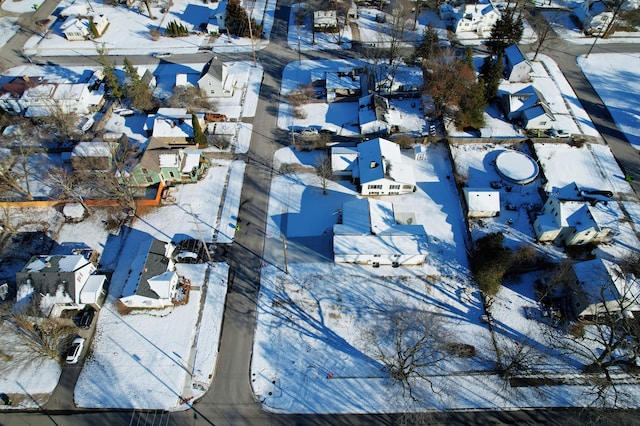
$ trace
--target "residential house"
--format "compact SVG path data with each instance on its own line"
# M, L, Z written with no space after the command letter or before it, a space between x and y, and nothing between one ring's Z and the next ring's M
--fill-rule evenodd
M415 145L413 149L414 151L414 160L420 161L424 161L427 160L427 146L425 145L419 144L421 145Z
M509 82L526 82L530 80L530 74L532 70L532 66L520 49L515 43L505 49L504 58L505 62L504 75Z
M206 97L211 98L232 97L234 94L236 82L234 76L228 72L228 66L215 57L206 64L201 73L197 83L200 90L204 93Z
M194 183L203 177L210 164L208 159L202 156L202 151L197 149L146 149L138 164L130 171L129 178L129 184L134 186L143 187L151 186L162 182L166 185L173 184Z
M539 242L553 242L557 244L566 246L608 242L618 233L618 216L612 209L608 208L607 202L594 200L587 201L581 200L564 200L552 194L546 201L539 216L534 221L534 231Z
M363 92L363 69L349 68L347 69L340 69L336 71L313 71L311 76L314 87L322 86L326 94L327 102L330 103L340 99L351 97L359 97Z
M60 28L62 32L67 40L74 41L78 41L90 39L97 36L101 36L106 30L109 24L108 18L103 14L92 14L94 15L82 16L69 16L62 24ZM91 21L96 31L95 35L91 29Z
M102 301L107 276L99 275L93 275L96 269L95 265L82 255L74 254L72 255L43 255L33 256L25 266L16 275L16 281L18 289L18 301L35 293L47 299L47 303L40 303L49 307L47 314L56 316L61 310L81 308L85 304L99 305Z
M104 101L104 84L95 85L90 82L77 83L59 82L49 82L42 77L16 76L0 87L0 108L11 114L23 114L28 117L38 117L51 115L54 110L58 108L65 114L89 114L100 108Z
M335 176L350 177L357 176L358 158L359 154L357 148L343 147L336 146L331 148L331 160L332 174Z
M334 175L351 177L353 181L359 184L361 195L396 195L410 193L415 191L416 185L414 174L411 165L404 162L399 146L392 142L381 138L377 138L372 140L360 143L357 147L357 160L354 152L341 148L336 147L332 149L332 165Z
M149 115L144 127L150 137L149 145L147 149L168 148L195 148L193 141L194 136L193 121L193 116L187 112L186 108L159 108L156 114ZM204 128L204 118L201 113L195 116L200 122L201 128Z
M582 25L583 32L587 35L602 36L607 29L613 17L613 11L609 4L605 1L599 0L586 0L578 7L574 9L574 13Z
M358 199L343 204L341 223L334 226L333 244L334 258L335 263L346 263L367 264L376 267L382 265L390 265L394 266L422 264L426 262L428 245L427 235L423 226L415 223L415 219L400 222L395 214L392 203L385 202L373 199Z
M565 283L570 291L569 296L569 302L576 316L585 319L591 319L599 314L612 313L619 313L623 315L634 315L631 313L640 311L640 281L632 274L623 272L619 265L605 259L595 259L587 261L575 263L565 277Z
M552 128L555 117L541 93L531 85L529 85L514 93L503 93L501 97L503 111L507 119L520 121L523 128L530 130L544 130Z
M173 301L177 295L177 291L180 279L170 258L174 247L170 244L154 239L148 247L144 265L141 271L133 292L129 292L126 286L125 291L129 294L123 294L119 299L124 305L134 308L163 308L173 305Z
M378 134L385 135L389 133L391 128L389 113L389 103L387 99L381 96L374 94L370 94L359 99L359 104L358 115L360 130L360 134Z
M317 10L313 12L313 30L320 32L326 31L330 31L338 27L337 16L336 9L330 9L328 10Z
M422 92L424 84L423 70L418 67L401 66L391 67L385 63L377 64L366 69L366 73L363 77L362 90L363 95L371 93L390 97L419 96Z
M467 208L467 216L471 218L492 217L499 215L501 210L500 201L500 192L492 189L476 188L465 188L463 189L464 197Z
M119 147L119 143L98 141L93 141L89 142L79 142L74 148L71 154L71 163L74 170L79 171L107 171L112 169L113 165L113 161Z
M464 32L476 32L479 36L483 36L489 33L501 15L500 13L490 0L483 0L477 3L465 4L455 8L446 3L442 4L439 9L440 18L448 23L447 26L457 33Z

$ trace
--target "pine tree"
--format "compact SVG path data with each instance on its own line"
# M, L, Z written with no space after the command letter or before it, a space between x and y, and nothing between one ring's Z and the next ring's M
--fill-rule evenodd
M203 148L206 147L207 143L206 137L203 132L196 114L192 114L192 123L194 134L194 141L199 148Z
M467 46L465 50L463 60L466 65L470 68L475 71L474 59L473 54L473 49L471 46Z
M515 11L512 9L508 9L495 24L486 43L492 54L497 55L503 54L505 49L510 45L519 43L522 37L524 28L523 22L521 14L515 15Z
M499 85L501 81L504 67L502 56L498 55L499 56L487 56L484 60L483 64L480 69L480 77L484 82L484 89L485 99L487 103L491 103L496 97L498 93Z
M249 19L247 12L241 5L239 0L231 0L227 3L226 12L225 25L226 25L228 33L240 37L248 37L252 34L259 37L262 33L262 25L258 25L254 19ZM249 21L251 26L251 31L249 28Z
M467 89L467 94L461 98L460 108L456 117L456 124L458 128L470 127L478 129L484 126L484 112L487 105L485 98L485 85L483 80L479 78L479 81L471 84Z
M422 40L420 44L416 49L415 54L416 57L421 57L427 61L434 58L438 57L440 53L439 41L438 34L436 29L430 26L426 26L423 32L423 36Z
M89 26L92 34L94 38L96 38L100 37L100 35L94 22L92 16L89 20Z

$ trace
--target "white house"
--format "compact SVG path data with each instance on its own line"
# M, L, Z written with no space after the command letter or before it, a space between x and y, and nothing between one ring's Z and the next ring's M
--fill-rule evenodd
M39 294L48 299L47 305L50 309L49 313L56 315L61 311L67 309L80 309L84 304L91 304L98 305L104 292L104 286L106 282L106 276L100 275L93 275L96 269L95 265L82 255L73 255L45 255L33 256L20 272L16 273L16 282L19 289L18 298L23 295Z
M349 176L360 185L360 194L365 195L396 195L410 193L414 191L416 187L415 177L411 165L404 162L399 146L394 143L382 138L378 138L360 143L355 150L342 148L332 148L332 174L339 176Z
M489 33L501 15L500 13L490 0L483 0L474 4L464 4L456 8L446 3L441 5L439 9L440 18L448 22L448 26L456 33L465 32L475 32L482 36Z
M170 259L174 247L170 244L154 239L149 246L144 265L141 272L134 291L132 294L123 294L119 300L126 306L134 308L163 308L172 305L177 292L178 285L180 280Z
M493 217L500 214L500 192L492 189L474 188L465 188L463 189L467 210L467 216L476 218L479 217Z
M602 259L594 259L588 261L575 263L565 281L570 291L569 301L576 315L580 318L588 318L604 313L621 313L629 316L631 312L640 312L640 281L632 274L623 272L618 265L610 261Z
M100 170L104 171L112 169L114 157L117 153L118 143L113 142L93 141L90 142L84 141L77 144L72 151L71 156L71 162L73 169L78 171L95 170Z
M511 120L519 120L524 128L528 130L544 129L552 129L555 117L541 93L531 85L529 85L514 93L503 93L501 97L502 108L506 117Z
M533 225L536 238L541 242L552 242L569 246L590 243L598 243L607 242L618 233L618 215L611 209L607 208L607 202L563 200L555 196L550 196L543 206L541 213L535 220Z
M371 94L360 98L359 103L358 115L360 130L360 134L381 134L385 135L389 133L391 127L389 113L389 104L387 99L381 96L375 94Z
M323 31L329 28L336 28L338 25L336 10L334 9L327 10L317 10L313 12L313 31Z
M198 86L203 93L209 98L232 97L234 93L236 83L234 75L228 73L228 67L226 64L214 57L205 66L202 71L198 80Z
M342 223L334 225L333 247L335 263L349 263L366 264L374 266L387 265L397 266L422 264L426 262L428 245L427 235L422 225L399 223L394 214L393 204L373 199L358 199L343 204L342 217Z
M96 85L89 83L52 83L41 77L20 76L12 79L0 87L0 108L11 114L23 114L28 117L38 117L50 115L53 108L60 108L63 113L89 114L97 110L104 103L104 85Z
M603 35L613 18L613 12L610 6L605 1L599 0L585 0L579 7L574 9L574 13L580 22L581 22L584 33L588 35L601 36Z
M60 28L62 32L69 41L77 41L86 40L96 36L91 29L91 23L92 21L98 36L104 34L109 24L107 17L103 14L92 14L94 15L82 16L69 16L63 23Z
M357 174L358 160L358 156L359 154L357 148L343 147L336 146L331 148L331 160L332 174L335 176L343 176L352 177Z
M520 49L515 43L505 49L504 57L505 63L504 74L506 79L510 82L525 82L530 80L530 74L532 70L532 66Z

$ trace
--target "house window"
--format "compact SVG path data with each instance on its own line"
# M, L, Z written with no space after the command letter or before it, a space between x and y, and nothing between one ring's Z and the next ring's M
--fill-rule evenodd
M173 171L169 171L169 175L171 178L175 178L175 175Z
M153 179L149 176L146 176L145 179L148 183L153 183Z
M142 166L141 171L143 174L147 174L148 173L148 169L144 167L143 168Z
M400 189L400 185L390 185L390 190L398 190Z
M368 185L368 187L370 190L373 189L382 189L382 185Z
M403 189L412 189L412 185L403 185Z
M546 121L544 121L539 124L543 126L546 125Z

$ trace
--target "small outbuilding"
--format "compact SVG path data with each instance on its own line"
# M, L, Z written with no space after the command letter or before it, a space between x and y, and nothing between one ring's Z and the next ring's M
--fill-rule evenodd
M463 188L464 196L467 208L467 216L471 218L490 217L494 217L500 215L500 192L494 189L472 188Z

